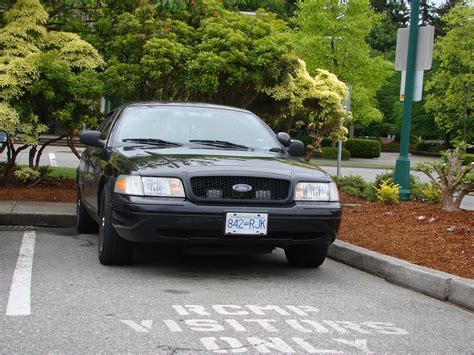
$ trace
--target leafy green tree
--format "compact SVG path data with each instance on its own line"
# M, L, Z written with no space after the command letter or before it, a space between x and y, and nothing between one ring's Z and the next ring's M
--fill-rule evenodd
M65 132L64 137L68 137L71 142L75 132L86 120L93 119L101 90L101 86L95 69L104 63L94 48L75 34L66 32L48 31L45 26L48 16L38 0L18 0L13 7L4 14L5 25L0 31L0 129L8 132L10 136L8 147L8 163L3 176L8 176L14 167L19 151L30 148L30 167L38 168L41 153L52 140L48 141L38 150L39 136L47 130L45 123L51 119L55 119L62 125ZM24 143L18 148L13 145L14 140L20 140Z
M434 56L440 63L439 67L428 82L426 86L429 93L427 97L426 108L434 114L436 123L444 132L456 135L461 134L463 140L467 141L469 131L471 141L474 129L472 114L474 103L474 77L473 73L474 65L473 57L474 39L474 9L470 6L456 5L444 18L449 29L446 36L438 38L435 45Z
M348 84L352 84L352 110L355 121L364 124L382 119L382 113L377 109L375 95L391 71L391 64L380 56L371 56L369 47L366 38L374 26L380 21L380 17L370 8L368 0L352 0L344 4L337 0L308 0L300 3L294 19L297 29L294 35L297 52L308 64L310 72L314 72L318 68L326 69L336 74L339 79Z

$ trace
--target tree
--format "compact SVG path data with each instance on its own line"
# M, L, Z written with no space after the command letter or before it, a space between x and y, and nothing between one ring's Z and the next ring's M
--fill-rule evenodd
M337 0L311 0L298 3L299 7L296 12L294 22L297 28L294 35L297 53L307 62L310 72L314 72L319 68L325 69L336 74L338 78L347 84L352 85L352 111L355 121L365 124L382 119L382 114L376 107L375 94L391 71L391 64L380 56L371 56L369 47L366 40L371 30L380 20L380 16L376 15L369 5L368 0L352 0L344 4Z
M5 25L0 31L0 113L0 129L5 130L10 134L10 140L7 146L8 163L3 176L8 177L14 167L16 158L20 151L30 148L30 167L38 168L41 154L45 147L56 139L49 140L38 150L39 136L47 130L45 123L52 118L61 123L65 132L64 137L69 137L69 142L72 149L72 139L77 129L88 119L93 119L101 90L101 86L95 69L103 63L97 51L89 44L73 33L48 31L45 26L48 16L38 0L18 0L15 4L4 16ZM17 149L12 143L16 140L21 140L23 144Z
M468 138L468 132L470 132L470 139L473 139L472 134L474 127L472 120L472 110L474 106L474 76L473 72L474 66L473 56L474 40L474 9L470 6L457 5L444 18L448 27L446 36L437 38L433 57L441 63L426 86L429 93L427 97L426 109L434 114L436 124L445 132L460 135L465 142Z
M465 151L465 146L463 142L454 149L448 150L443 156L442 161L428 164L424 163L416 165L416 170L424 173L429 177L433 184L441 190L442 194L442 207L444 211L451 212L455 212L460 210L460 205L464 197L469 193L474 192L474 162L464 166L462 164L462 157ZM433 174L435 171L437 176Z

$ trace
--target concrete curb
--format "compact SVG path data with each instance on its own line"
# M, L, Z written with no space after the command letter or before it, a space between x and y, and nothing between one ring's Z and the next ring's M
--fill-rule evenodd
M441 300L450 302L468 309L474 312L474 280L467 279L450 274L417 265L389 256L341 241L337 241L329 247L328 256L335 260L383 278L387 281L416 291L435 298Z
M76 207L74 203L44 202L20 201L0 201L0 225L20 225L24 226L28 225L39 226L71 226L75 224L76 220Z

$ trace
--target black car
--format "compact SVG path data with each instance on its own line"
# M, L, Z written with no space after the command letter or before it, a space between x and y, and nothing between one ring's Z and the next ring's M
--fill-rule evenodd
M341 211L337 189L327 173L292 156L303 154L304 147L301 141L292 141L286 133L275 134L265 123L251 112L236 108L205 104L173 103L133 103L125 106L109 114L96 131L82 131L79 140L88 147L83 153L78 167L77 228L79 233L93 233L99 231L99 260L104 265L131 263L134 242L148 242L174 245L186 253L269 253L276 247L284 248L289 264L302 267L317 267L323 263L329 246L335 239L340 225Z

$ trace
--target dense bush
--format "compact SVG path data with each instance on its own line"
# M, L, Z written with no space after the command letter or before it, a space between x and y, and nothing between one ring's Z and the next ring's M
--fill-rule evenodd
M332 177L338 187L338 188L352 196L361 197L366 189L367 189L368 185L365 181L361 176L353 175L349 175L347 176L339 176L341 177L334 176Z
M384 173L376 175L376 177L374 183L376 187L380 187L382 181L389 179L392 179L392 181L394 177L394 173L392 172L388 172ZM417 176L410 174L410 186L413 187L419 183L419 179Z
M315 151L314 156L317 157L327 159L337 159L338 152L338 148L336 147L322 147L320 151ZM342 160L349 160L351 155L349 151L345 149L342 149Z
M375 187L376 192L375 193L378 201L385 203L390 205L398 202L400 191L400 185L393 183L391 178L386 180L382 180L379 187Z
M14 173L15 178L19 181L23 183L31 182L40 178L40 172L31 168L26 167L16 170Z
M414 150L422 152L438 153L445 149L444 145L441 143L419 142L414 148Z
M428 183L415 185L412 189L412 199L413 199L425 202L433 203L437 203L441 201L442 195L442 191L434 184L432 182Z
M313 143L312 137L311 137L307 135L297 135L291 138L302 141L305 145L305 147L308 145L312 145ZM323 139L321 143L321 147L332 147L336 144L329 138L327 137L323 138Z
M469 165L469 164L474 162L474 154L464 154L462 158L462 164L465 165Z
M376 140L366 139L353 138L349 138L344 144L344 148L350 152L351 157L366 158L376 158L380 157L381 147L380 142Z

